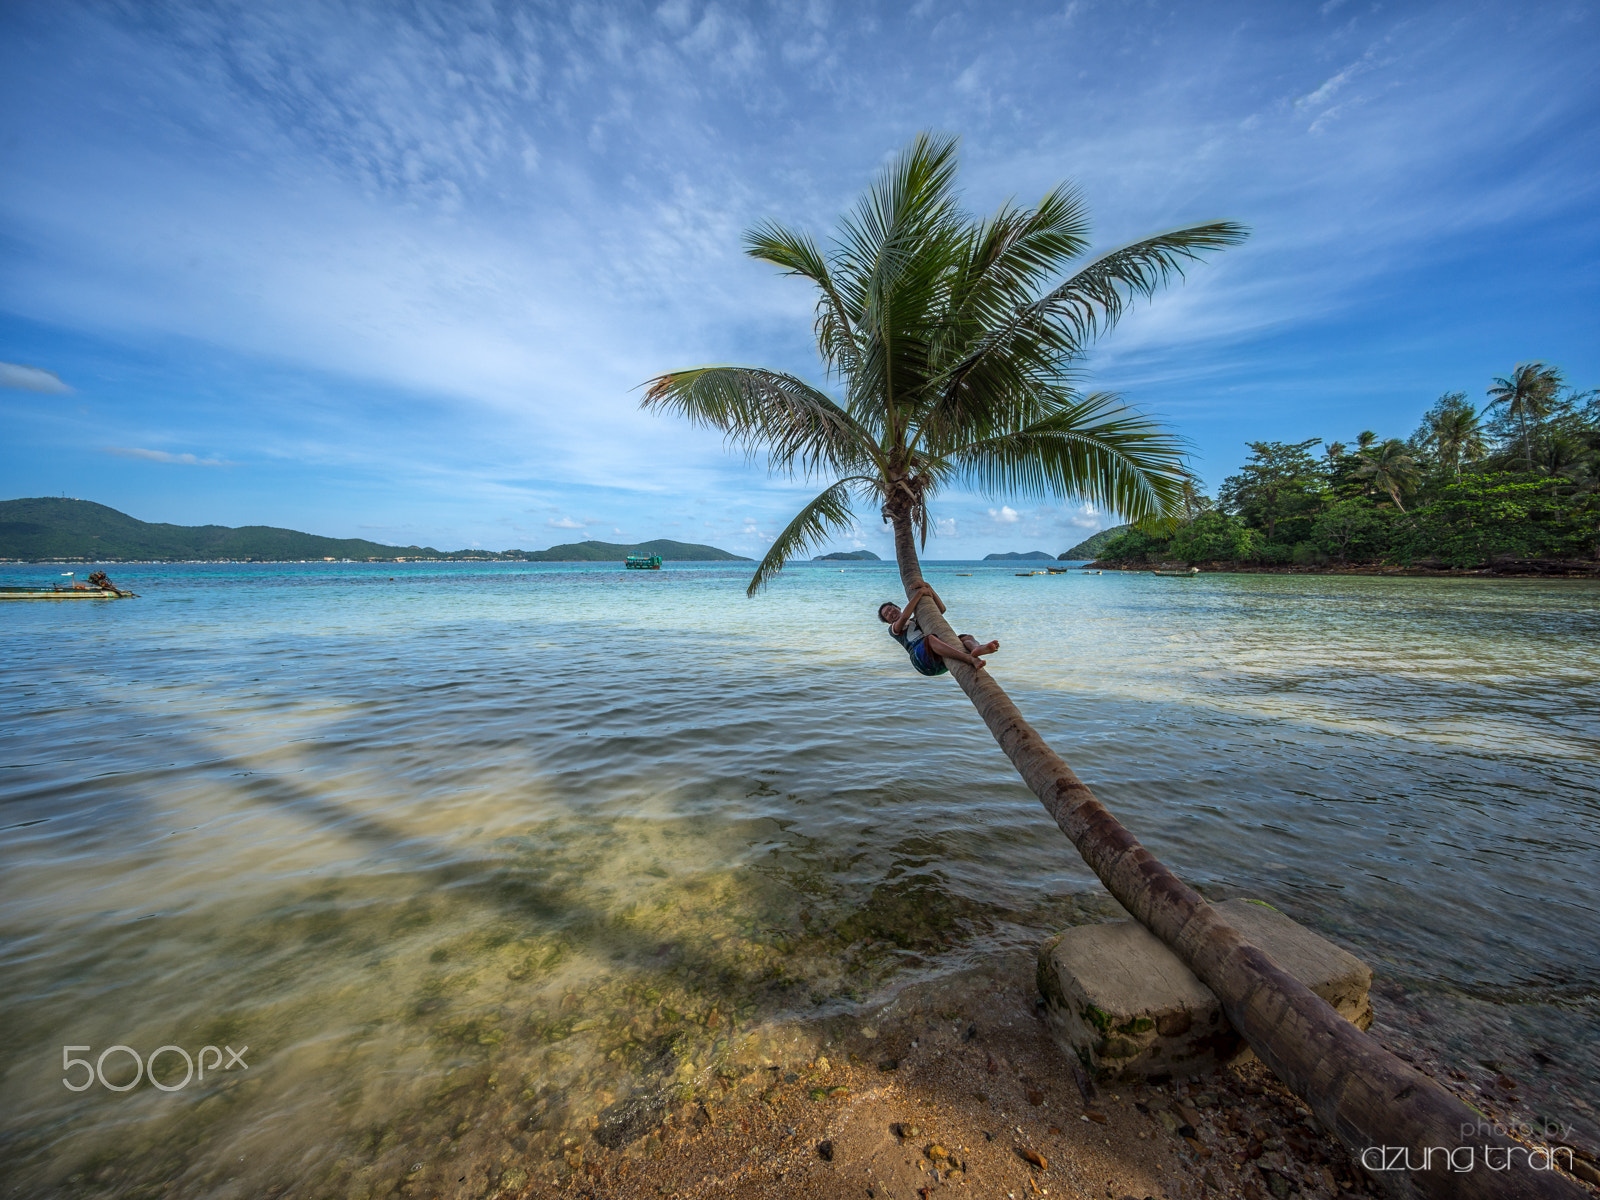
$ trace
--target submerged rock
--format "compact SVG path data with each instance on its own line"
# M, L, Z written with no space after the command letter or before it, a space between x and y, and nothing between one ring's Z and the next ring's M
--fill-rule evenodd
M600 1112L594 1134L595 1140L605 1148L615 1150L636 1141L660 1125L668 1105L668 1095L664 1092L639 1093L613 1103Z

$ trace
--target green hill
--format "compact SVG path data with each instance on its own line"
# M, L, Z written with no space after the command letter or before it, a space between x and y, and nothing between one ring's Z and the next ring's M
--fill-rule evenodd
M753 561L707 545L683 543L666 539L658 539L652 541L628 545L592 541L554 546L544 551L518 552L529 561L621 561L630 555L658 555L665 561Z
M836 552L815 556L813 561L883 561L874 552L864 550L849 552Z
M190 526L144 522L104 505L79 499L33 498L0 501L0 558L30 560L166 561L209 560L294 561L298 560L427 558L436 559L517 561L620 561L629 554L659 554L666 560L744 560L715 548L662 540L627 546L593 542L554 547L544 552L464 550L446 553L430 547L384 545L361 539L337 539L268 526L227 527L218 525Z
M1109 540L1132 527L1129 523L1097 532L1087 539L1058 556L1060 561L1075 560L1091 560L1097 558L1101 550Z
M395 547L358 539L335 539L267 526L226 527L218 525L190 526L144 522L109 507L89 501L59 498L31 498L0 502L0 557L27 559L174 560L213 559L290 560L336 558L446 557L429 547Z
M1021 552L992 553L985 556L984 561L1032 561L1037 560L1054 561L1053 556L1041 551Z

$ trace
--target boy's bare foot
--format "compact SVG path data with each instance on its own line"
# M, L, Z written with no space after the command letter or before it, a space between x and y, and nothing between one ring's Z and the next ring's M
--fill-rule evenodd
M981 655L995 652L999 647L998 641L992 641L980 646L972 635L962 634L959 639L968 653L975 655Z
M970 665L977 669L984 669L987 663L981 658L974 655L968 655L968 661Z

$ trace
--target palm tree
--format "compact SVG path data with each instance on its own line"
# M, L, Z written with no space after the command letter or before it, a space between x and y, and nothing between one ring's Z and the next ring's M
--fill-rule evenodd
M852 500L879 510L898 535L927 537L927 504L943 486L961 485L988 493L1047 499L1072 495L1146 525L1177 512L1187 479L1182 441L1123 407L1113 394L1075 391L1071 369L1089 339L1201 252L1243 239L1243 229L1225 222L1174 230L1101 256L1043 295L1039 286L1087 249L1088 220L1083 200L1068 186L1054 188L1033 211L1006 206L985 222L971 222L954 202L955 141L920 137L849 217L833 254L825 257L806 235L766 223L746 234L747 252L812 282L820 292L815 327L821 356L845 394L840 402L792 375L754 367L705 367L663 375L649 382L643 406L670 410L722 430L748 450L765 449L775 471L832 477L833 481L795 516L760 563L747 590L757 592L793 557L853 522Z
M1468 405L1461 404L1442 408L1428 420L1428 443L1438 461L1451 469L1452 473L1459 479L1463 464L1481 458L1485 449L1485 440L1479 414Z
M1182 444L1108 395L1078 393L1071 371L1089 342L1201 252L1239 243L1247 231L1228 221L1189 226L1137 241L1076 266L1088 247L1086 210L1075 190L1058 185L1032 210L1007 205L981 222L962 214L954 197L955 141L923 135L915 139L867 192L826 254L807 235L764 223L746 234L746 251L817 288L815 327L820 355L842 392L839 401L791 374L757 367L704 367L664 374L649 381L642 406L713 427L749 453L764 449L774 471L833 479L782 531L749 584L754 594L792 557L852 521L852 501L874 505L893 529L899 573L908 596L922 581L916 543L926 536L929 500L945 485L963 484L994 494L1087 498L1145 524L1167 520L1182 506ZM1224 923L1203 899L1140 845L1031 726L989 672L951 661L949 669L1018 771L1112 894L1183 959L1218 996L1231 1021L1268 1065L1306 1100L1324 1124L1352 1144L1457 1144L1472 1113L1358 1030ZM1489 1188L1487 1171L1446 1181L1414 1176L1423 1190ZM926 599L916 613L923 630L954 644L956 634Z
M1213 510L1215 505L1211 498L1200 492L1196 479L1192 476L1186 476L1180 486L1180 495L1176 515L1184 521L1194 521L1199 515Z
M1401 496L1415 490L1420 474L1417 464L1404 443L1398 439L1390 439L1377 446L1369 444L1358 454L1354 475L1359 478L1370 478L1375 486L1389 495L1401 513L1405 512Z
M1530 418L1536 423L1546 416L1563 383L1561 371L1537 361L1517 364L1510 378L1496 377L1487 392L1491 400L1489 407L1505 406L1508 415L1519 422L1528 471L1533 471L1533 459L1528 425Z

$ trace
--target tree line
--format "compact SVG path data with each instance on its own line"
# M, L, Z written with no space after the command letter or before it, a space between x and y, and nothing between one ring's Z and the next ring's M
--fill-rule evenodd
M1224 480L1214 500L1188 487L1179 517L1160 532L1130 528L1105 544L1100 561L1134 563L1168 561L1304 566L1381 564L1473 568L1509 560L1593 561L1600 558L1600 390L1579 391L1568 384L1558 367L1527 361L1491 383L1481 408L1460 391L1441 394L1409 438L1383 438L1368 429L1353 441L1251 442L1242 470Z

